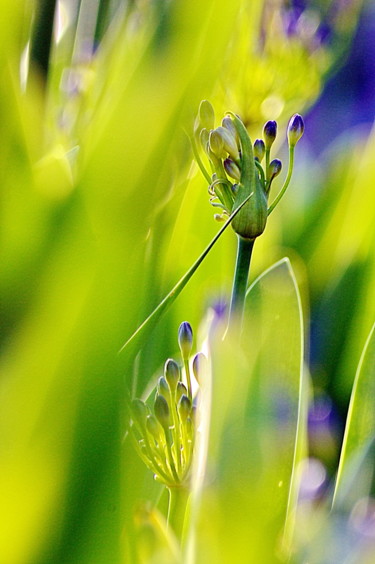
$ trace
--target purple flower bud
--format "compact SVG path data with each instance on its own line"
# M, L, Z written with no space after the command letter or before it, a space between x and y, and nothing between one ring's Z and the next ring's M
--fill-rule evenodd
M298 114L294 114L290 120L287 131L288 142L290 147L294 147L299 140L302 136L304 132L304 122L302 117Z
M263 140L261 139L256 139L256 141L254 143L254 157L258 159L259 162L261 162L264 156L265 152L265 144Z
M275 159L271 161L271 162L268 169L268 175L270 180L273 180L281 171L282 167L282 163L279 159Z
M184 321L180 326L178 332L178 341L182 356L183 360L188 360L192 348L193 338L193 334L191 326L188 322Z
M240 180L241 176L241 172L239 168L230 158L226 158L223 163L224 164L224 168L228 175L229 176L234 179L238 181Z
M277 125L276 121L270 120L265 123L263 130L263 134L265 143L265 148L268 149L270 148L275 140L277 133Z

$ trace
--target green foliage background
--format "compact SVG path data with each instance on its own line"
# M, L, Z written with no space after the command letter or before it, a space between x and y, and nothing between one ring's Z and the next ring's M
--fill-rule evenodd
M129 388L142 392L168 356L176 353L176 328L186 318L197 328L210 302L229 294L234 260L234 238L228 229L175 305L146 343L134 366L132 355L117 354L123 343L197 257L218 229L207 201L206 186L194 168L188 139L200 99L209 97L220 111L231 109L247 116L250 132L258 137L263 121L277 116L281 129L292 112L302 112L319 95L323 77L340 51L310 54L303 44L286 44L275 17L272 29L274 37L260 54L256 49L264 2L206 0L202 2L138 2L118 14L105 34L108 22L103 15L102 42L92 58L86 60L78 48L85 38L74 11L67 15L65 34L53 46L47 83L32 66L27 81L19 66L33 28L33 2L1 0L0 41L0 163L2 212L0 438L1 560L9 564L137 562L133 513L140 500L155 499L159 491L125 439L127 417L126 400ZM337 396L347 403L360 353L374 319L375 254L373 166L375 136L337 143L324 163L314 163L305 155L280 211L272 215L267 232L255 249L254 276L285 255L290 256L302 294L306 320L310 301L321 304L321 326L327 340L322 385L340 387ZM225 541L221 511L206 535L213 543L220 538L235 561L235 546ZM265 489L247 493L259 510ZM142 544L154 547L157 540L143 531ZM207 501L209 513L220 503L214 492ZM220 495L231 495L229 470ZM309 66L309 82L290 78L304 74ZM343 24L339 35L343 42L350 30ZM239 397L234 393L230 410L235 410ZM313 189L308 184L318 169ZM81 9L90 10L90 3L82 3ZM217 432L217 443L226 439ZM238 558L244 557L240 542ZM246 511L233 505L232 511Z

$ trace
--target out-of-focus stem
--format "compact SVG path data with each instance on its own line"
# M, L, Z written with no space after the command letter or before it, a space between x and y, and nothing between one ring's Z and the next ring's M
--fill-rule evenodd
M168 526L172 527L178 539L181 540L183 534L185 517L186 513L187 505L189 497L189 492L187 488L182 486L178 487L168 487L169 499L167 521Z

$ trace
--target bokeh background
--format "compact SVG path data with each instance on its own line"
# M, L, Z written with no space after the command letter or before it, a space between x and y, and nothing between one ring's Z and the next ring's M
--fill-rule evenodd
M305 359L316 396L310 407L310 455L324 463L326 482L335 473L350 393L360 355L375 318L375 232L374 153L375 74L374 43L375 11L373 1L346 0L197 2L60 0L48 1L1 0L0 43L0 166L2 202L0 441L0 558L5 564L96 563L138 562L134 512L149 499L155 501L160 491L126 439L128 398L142 393L158 376L165 359L177 353L176 331L180 321L189 320L196 332L211 305L223 312L230 292L235 256L235 239L228 229L158 327L142 343L142 350L117 354L124 342L190 266L219 229L208 201L206 183L193 165L189 140L200 99L209 98L216 108L218 121L229 108L242 116L255 140L267 119L278 119L279 133L275 150L286 162L285 131L289 117L297 111L306 117L306 133L297 148L296 168L290 188L255 248L251 280L284 256L289 256L301 292L305 329ZM141 536L143 546L152 551L156 541L146 527ZM224 538L219 519L212 521L212 539Z

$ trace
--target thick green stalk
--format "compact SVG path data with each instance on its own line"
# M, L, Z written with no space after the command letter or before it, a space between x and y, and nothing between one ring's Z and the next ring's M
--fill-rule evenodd
M178 539L181 540L183 535L184 525L187 506L189 495L189 490L182 486L178 487L168 487L169 499L167 521L168 526L171 526Z
M233 284L229 318L229 327L235 322L236 323L241 324L243 315L248 278L250 267L250 263L255 239L246 239L238 235L237 260L236 259L235 275Z

